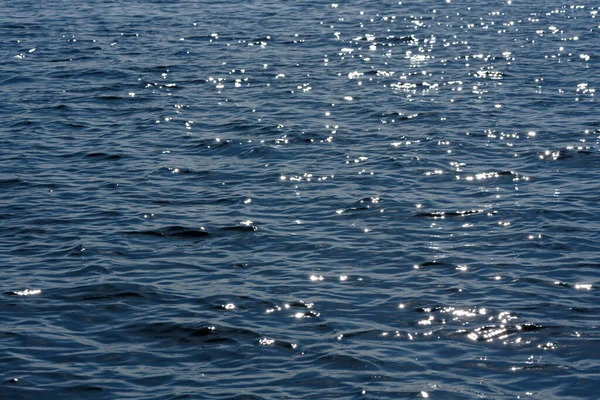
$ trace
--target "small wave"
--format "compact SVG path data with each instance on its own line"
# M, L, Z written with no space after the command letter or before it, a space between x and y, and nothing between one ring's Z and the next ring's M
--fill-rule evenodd
M540 330L544 327L536 324L527 323L522 325L487 325L474 329L471 331L466 332L467 337L474 341L486 341L490 342L496 339L503 339L513 334L527 332L535 332Z
M153 230L133 231L124 232L129 235L137 235L150 236L163 237L186 238L202 238L209 237L210 233L206 232L203 228L189 228L181 226L171 226Z
M109 154L101 152L95 152L93 153L89 153L84 157L88 158L106 160L118 160L122 158L122 156L115 154Z
M243 340L257 341L261 338L260 334L251 330L224 326L216 326L208 324L200 325L174 323L170 322L156 322L140 327L137 324L129 328L142 335L148 335L160 339L169 339L192 344L202 343L205 344L236 344Z
M8 189L28 184L26 182L20 179L16 178L11 178L9 179L1 179L0 182L0 188L4 189Z
M220 230L224 231L241 232L253 232L259 229L255 226L251 225L245 226L246 225L242 225L240 226L232 226L221 228Z
M100 301L124 299L144 299L158 296L158 292L153 287L126 283L108 283L104 284L97 284L80 286L62 289L58 293L58 297L66 298L76 302L85 301Z
M343 354L328 354L318 358L317 363L328 369L339 370L344 370L348 369L357 370L378 370L378 362Z
M412 216L422 218L424 217L429 218L457 217L462 217L481 214L486 210L478 209L474 210L454 211L453 212L439 211L433 212L417 213Z
M380 210L382 201L379 197L374 196L372 197L366 197L359 200L355 202L352 206L342 209L336 211L337 214L343 214L361 212L373 210Z

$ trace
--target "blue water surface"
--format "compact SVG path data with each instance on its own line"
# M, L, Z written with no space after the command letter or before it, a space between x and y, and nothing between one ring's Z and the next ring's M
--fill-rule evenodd
M3 102L0 123L0 399L86 398L93 399L597 399L600 392L600 106L600 5L591 0L379 1L161 1L13 1L0 3L0 85Z

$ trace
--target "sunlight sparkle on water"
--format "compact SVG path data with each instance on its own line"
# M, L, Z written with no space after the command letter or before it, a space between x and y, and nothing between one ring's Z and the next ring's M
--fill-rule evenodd
M265 337L260 339L259 340L259 344L263 346L269 346L274 344L275 343L275 339Z
M16 295L21 296L25 296L41 294L41 290L39 289L25 289L27 290L19 291L14 291L13 293Z
M593 396L593 376L595 271L598 225L597 189L600 136L597 118L599 8L591 3L501 1L487 2L336 2L306 6L285 2L219 3L219 7L142 8L135 2L120 2L126 21L98 1L101 22L78 6L64 14L82 23L65 24L56 10L44 9L43 25L24 24L27 10L5 14L6 59L6 129L18 133L4 140L6 177L0 183L11 195L0 217L7 225L3 276L18 313L5 310L4 331L19 327L19 340L39 343L40 357L63 372L87 377L118 397L165 397L176 388L202 387L207 397L232 394L245 382L247 397L275 394L288 398L365 395L384 399L400 395L425 398L504 395L512 398L572 393ZM131 344L118 354L129 364L144 357L167 366L162 385L130 385L122 379L101 380L110 360L96 357L81 367L58 355L44 336L62 334L76 349L90 341ZM44 368L22 348L12 346L25 374L13 390L27 390L27 381L44 381ZM211 362L201 366L207 376L183 371L192 352ZM25 331L21 326L48 315L61 326L45 325L47 332ZM81 319L72 301L103 310L95 319ZM144 322L131 342L132 324L109 324L119 319ZM54 290L25 289L24 283L46 282ZM244 362L257 368L238 368L241 348ZM18 11L23 0L15 0L10 7ZM220 324L207 329L202 320Z

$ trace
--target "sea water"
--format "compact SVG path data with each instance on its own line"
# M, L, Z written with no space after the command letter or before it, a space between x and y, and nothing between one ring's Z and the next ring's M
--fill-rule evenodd
M0 115L0 398L180 399L474 399L597 399L600 392L600 146L600 6L591 0L379 1L69 1L43 2L16 0L0 4L2 111Z

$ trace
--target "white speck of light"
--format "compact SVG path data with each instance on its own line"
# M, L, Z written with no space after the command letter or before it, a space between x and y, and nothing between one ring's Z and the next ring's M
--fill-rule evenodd
M268 338L264 337L266 338L262 338L259 340L259 344L265 346L271 345L275 343L275 340L270 338Z
M22 291L18 291L12 292L15 294L19 296L25 296L32 295L36 295L41 293L41 290L37 289L27 289Z

